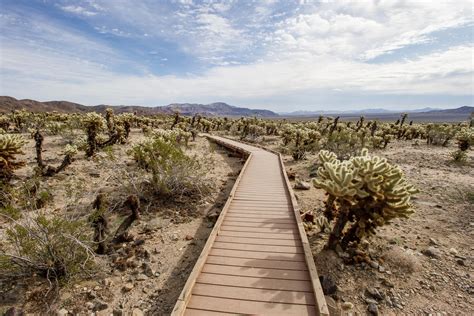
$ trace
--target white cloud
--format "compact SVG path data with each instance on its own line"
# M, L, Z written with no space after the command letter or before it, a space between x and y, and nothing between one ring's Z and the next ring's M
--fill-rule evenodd
M318 9L314 9L309 13L302 13L279 23L273 38L276 49L283 53L290 54L295 51L321 55L328 54L353 59L370 59L397 49L411 45L430 41L430 33L467 24L473 21L471 1L364 1L334 1L323 3Z
M69 6L61 6L60 8L64 11L70 13L87 16L93 16L97 14L97 12L87 10L87 9L81 6L67 5Z

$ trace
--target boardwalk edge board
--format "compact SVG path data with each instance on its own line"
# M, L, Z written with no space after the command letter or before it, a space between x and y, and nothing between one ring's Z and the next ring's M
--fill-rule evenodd
M237 152L247 158L234 184L220 215L213 229L210 234L206 243L180 295L179 296L171 315L183 315L185 312L190 300L199 275L202 273L211 249L215 243L225 221L224 219L233 202L244 174L252 160L253 154L250 150L246 150L245 147L252 146L272 153L276 155L278 159L280 172L284 182L283 190L289 195L289 206L293 212L287 212L293 214L296 221L295 233L299 238L303 251L301 259L303 259L306 264L310 279L311 287L313 291L315 305L315 309L312 313L319 315L329 315L327 304L322 289L314 262L310 247L299 213L299 207L297 203L296 198L288 179L281 154L272 150L266 149L258 145L241 142L242 146L237 146L226 141L224 136L219 138L209 135L204 135L210 140L235 152ZM229 139L229 141L236 142L235 140Z

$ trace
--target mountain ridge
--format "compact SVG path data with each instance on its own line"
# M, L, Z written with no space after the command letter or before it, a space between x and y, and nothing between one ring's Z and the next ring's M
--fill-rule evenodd
M391 116L398 115L402 113L408 113L412 115L424 115L426 114L438 116L449 115L468 115L474 112L474 107L470 106L463 106L452 109L443 109L427 107L419 109L398 111L379 108L357 110L339 111L298 111L278 113L269 110L261 109L253 109L242 107L233 106L223 102L216 102L208 104L190 103L172 103L168 105L151 107L135 105L107 105L103 104L91 106L84 105L67 101L48 101L42 102L29 99L23 99L19 100L9 96L0 96L0 113L10 112L14 110L27 109L34 112L38 112L55 111L65 113L85 113L94 111L102 113L108 108L113 108L117 114L127 112L135 112L140 115L171 114L178 112L184 115L190 115L199 114L205 116L254 116L271 118L272 117L295 117L308 118L320 115L337 115L344 117L361 115L374 116Z
M97 112L103 112L108 108L112 108L117 114L127 112L135 112L142 115L165 114L171 114L177 111L184 115L190 115L199 114L205 116L247 116L270 117L278 117L279 115L273 111L261 109L253 109L242 107L233 106L223 102L216 102L208 104L190 103L173 103L168 105L151 107L132 105L107 105L103 104L91 106L84 105L67 101L48 101L42 102L29 99L23 99L19 100L9 96L0 96L0 112L9 112L13 110L27 109L33 112L48 112L55 111L63 113L83 113L96 111Z

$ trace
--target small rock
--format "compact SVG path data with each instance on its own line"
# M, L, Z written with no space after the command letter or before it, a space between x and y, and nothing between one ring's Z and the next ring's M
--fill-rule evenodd
M62 309L58 311L57 311L56 315L57 313L57 316L67 316L69 312L67 311L69 310L67 310L63 308L64 309Z
M369 298L365 298L365 302L368 304L377 304L377 301L373 299Z
M378 270L380 270L378 271L382 273L385 272L385 268L383 266L379 266Z
M383 300L384 299L384 295L381 293L375 288L366 288L365 293L365 295L373 298L379 301Z
M137 308L134 308L132 311L132 312L131 316L144 316L144 315L143 311Z
M465 260L459 259L456 260L456 261L458 265L465 266L466 265L464 261Z
M453 248L450 248L449 251L449 253L453 255L457 255L458 253L457 249Z
M330 276L319 276L319 278L323 291L324 294L327 295L331 295L337 292L337 286L334 281Z
M178 234L175 233L171 235L171 240L174 241L178 241L179 239L179 238Z
M212 221L214 222L217 221L218 216L219 217L221 210L217 209L218 208L213 208L207 213L206 217Z
M429 244L432 245L438 245L438 242L433 238L429 238Z
M94 309L95 311L99 311L104 310L108 308L108 304L102 301L98 300L97 300L94 305Z
M143 281L148 280L148 276L147 276L144 274L138 274L136 278L136 280L141 281Z
M368 311L370 315L372 315L377 316L378 314L378 308L376 304L372 303L368 305Z
M92 310L94 308L95 304L92 302L86 302L85 306L86 306L87 309Z
M438 248L432 247L428 247L430 248L425 249L422 253L429 257L436 258L441 258L441 252Z
M142 266L144 274L149 277L154 277L156 272L148 263L143 263Z
M131 283L127 283L122 287L122 291L124 292L128 292L131 291L134 287L135 286Z
M194 239L194 237L190 235L186 235L185 240L189 240L187 241L192 240Z
M354 304L350 302L345 302L341 304L341 308L344 310L350 310L354 308Z
M300 180L296 180L296 182L294 186L294 189L301 190L309 190L311 187L310 183Z
M144 230L145 232L149 232L157 230L163 228L164 224L162 219L160 218L155 218L151 220L145 225Z
M375 269L378 269L379 268L379 264L375 261L370 261L370 266Z

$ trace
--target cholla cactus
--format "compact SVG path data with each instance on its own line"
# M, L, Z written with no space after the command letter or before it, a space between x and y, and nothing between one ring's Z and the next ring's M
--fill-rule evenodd
M0 129L5 131L6 133L8 130L10 125L10 121L8 117L9 116L4 115L0 115Z
M82 121L84 128L85 126L87 137L87 141L88 145L86 151L86 157L92 157L97 149L97 137L99 132L105 127L106 123L103 117L95 112L90 112L92 113L87 113L84 117Z
M115 132L115 128L114 113L113 109L109 108L106 109L105 117L108 131L109 135L111 135Z
M0 134L0 183L4 183L9 181L13 175L13 171L19 168L24 165L24 162L17 162L15 156L23 153L20 148L24 145L24 140L20 136L16 135L6 134Z
M408 184L402 172L399 168L388 163L386 159L375 156L368 156L368 149L363 149L360 156L356 156L342 162L336 158L336 154L326 151L320 151L319 157L323 165L318 170L318 178L314 180L314 186L325 190L328 194L329 208L333 214L325 214L330 221L335 216L336 221L327 245L331 249L335 249L340 244L344 250L352 242L358 243L362 238L374 234L377 227L387 224L393 219L399 217L408 217L413 211L410 202L411 195L418 192L412 185ZM350 223L349 229L343 234L348 223Z
M474 143L474 128L463 127L455 136L459 149L462 151L467 151Z
M68 144L65 148L64 153L64 157L62 163L57 167L50 166L45 164L42 157L42 147L44 138L39 129L34 134L36 154L36 160L38 165L37 170L38 174L49 177L54 175L65 169L69 165L73 162L73 157L77 154L77 147Z
M463 162L467 160L467 152L471 147L473 143L474 145L474 129L469 127L463 127L455 136L455 137L457 141L458 148L455 152L451 153L451 155L454 161L459 162Z
M129 113L123 113L117 116L116 117L116 122L121 125L123 126L124 130L123 137L125 140L128 139L130 132L132 124L134 121L135 117L133 114Z

